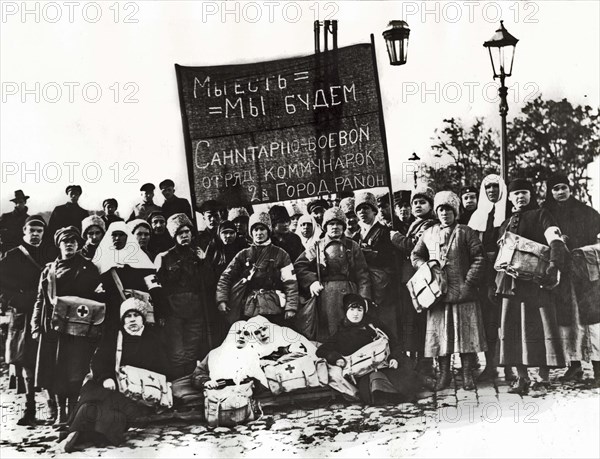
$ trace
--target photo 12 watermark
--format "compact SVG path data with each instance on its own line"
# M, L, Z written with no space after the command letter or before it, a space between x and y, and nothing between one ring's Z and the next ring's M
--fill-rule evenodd
M102 22L107 22L127 24L134 24L139 22L140 2L105 1L95 2L64 1L58 2L52 1L48 2L44 1L1 1L0 6L0 19L3 24L18 23L48 23L52 24L85 23L95 24Z
M86 183L97 183L104 178L110 180L115 183L139 184L137 176L140 169L139 164L135 162L104 164L92 161L83 163L74 161L68 162L26 162L4 161L1 164L1 183L6 183L10 180L19 180L21 184L34 183L58 183L62 181L69 183L81 182Z
M84 82L70 81L58 82L54 81L44 82L37 81L31 82L3 81L1 85L2 103L16 102L27 103L47 103L51 104L62 103L88 103L95 104L103 100L115 103L135 104L139 102L138 95L140 87L135 81L102 83L91 81Z

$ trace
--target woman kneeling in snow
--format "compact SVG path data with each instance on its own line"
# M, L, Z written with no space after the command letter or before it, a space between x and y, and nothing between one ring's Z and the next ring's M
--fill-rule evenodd
M363 402L370 404L376 404L390 402L396 403L415 400L418 393L424 390L431 390L434 384L434 380L421 375L414 371L412 361L401 352L395 340L390 340L390 357L387 363L388 368L379 369L357 378L357 383L360 397ZM348 357L360 349L374 341L378 336L377 329L383 329L375 320L367 315L370 301L357 294L346 294L343 299L343 306L346 314L336 333L323 343L317 350L317 356L325 358L329 364L344 368L349 364Z

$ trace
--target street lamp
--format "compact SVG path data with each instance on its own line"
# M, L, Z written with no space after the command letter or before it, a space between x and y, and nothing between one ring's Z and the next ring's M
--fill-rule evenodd
M499 77L500 81L499 95L500 97L500 113L502 122L501 137L501 155L500 168L501 176L506 182L508 177L507 154L507 135L506 118L508 110L507 97L507 89L505 85L505 78L511 76L515 50L518 39L511 35L505 28L502 21L500 21L500 27L490 39L482 45L488 49L495 79Z
M389 28L383 32L383 36L386 42L387 50L391 65L402 65L406 63L407 59L408 37L409 39L410 29L407 23L402 20L394 20L389 22L388 26Z
M409 161L411 161L415 162L420 161L421 158L420 158L414 151L412 155L409 159ZM416 168L413 172L414 183L414 187L416 190L417 186L417 170Z

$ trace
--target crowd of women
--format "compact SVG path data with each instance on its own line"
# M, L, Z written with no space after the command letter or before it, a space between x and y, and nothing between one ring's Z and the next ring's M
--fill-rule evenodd
M51 416L59 425L68 425L70 447L83 436L119 444L130 421L146 409L119 392L116 373L123 364L155 371L173 380L191 375L197 387L213 390L234 384L253 382L255 391L268 390L264 368L284 355L304 355L326 359L331 386L346 397L372 403L413 399L423 389L443 390L452 384L451 355L460 355L463 389L474 390L478 353L485 352L486 366L478 381L495 379L500 366L514 393L526 394L532 384L527 368L538 367L539 385L549 381L549 369L568 366L564 380L582 378L581 361L592 361L596 382L600 381L600 313L598 264L600 259L600 214L572 197L568 178L559 174L546 182L546 200L540 208L532 182L519 178L506 185L498 175L488 175L478 189L467 185L459 195L447 190L435 193L427 187L393 195L393 212L387 196L379 199L369 192L360 192L334 203L321 199L311 201L303 212L298 205L273 205L268 212L249 213L245 208L228 209L214 200L200 206L205 228L199 233L187 212L165 213L157 206L127 223L91 215L56 230L51 236L59 255L51 260L42 243L48 227L40 215L26 218L21 245L8 251L0 262L3 302L13 312L8 348L16 382L21 381L28 401L20 424L35 425L35 388L47 389ZM493 268L505 235L512 234L549 247L549 260L542 280L516 277ZM432 259L440 262L448 286L445 294L427 311L417 312L406 284L420 267ZM390 356L385 369L354 379L344 377L349 355L383 334L389 339ZM70 317L59 317L59 305L74 297L80 299ZM87 327L85 333L68 331L76 325ZM59 318L69 326L56 326Z

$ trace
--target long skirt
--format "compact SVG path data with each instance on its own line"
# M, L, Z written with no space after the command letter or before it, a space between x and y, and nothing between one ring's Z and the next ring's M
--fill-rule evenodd
M477 301L461 303L444 303L431 307L427 313L427 328L425 346L425 357L431 357L445 356L454 353L476 353L487 350L482 313Z
M36 387L44 388L59 396L73 397L78 395L85 377L89 371L91 359L96 348L96 341L83 337L79 337L51 331L41 335L39 344L35 380Z
M537 301L522 302L518 299L512 298L504 298L502 303L501 320L499 335L500 348L499 365L506 366L524 365L537 367L541 366L564 367L565 361L556 314L555 305L550 295L541 294Z
M70 432L93 433L101 435L112 444L116 446L124 442L124 435L130 424L137 417L148 413L152 410L131 400L119 392L106 389L99 383L93 380L88 382L82 387L80 396L77 406L68 423Z
M417 313L413 305L409 291L405 285L400 285L399 288L400 305L398 317L398 324L399 336L401 348L405 351L423 353L425 346L425 340L427 324L427 315L424 313Z
M344 317L343 302L344 295L351 293L357 293L357 286L353 282L344 280L337 280L333 281L323 281L324 290L320 294L318 300L318 327L316 341L323 342L335 334L341 321Z
M560 326L560 334L566 359L569 361L600 361L600 323L590 324L582 323L579 308L576 301L574 292L572 289L572 304L575 306L570 309L571 316L570 325L566 326Z
M406 356L401 356L399 360L399 367L396 369L387 368L378 370L359 378L358 383L359 394L362 401L368 404L375 404L391 402L394 403L411 402L416 400L418 394L424 390L424 377L413 370L414 363Z

